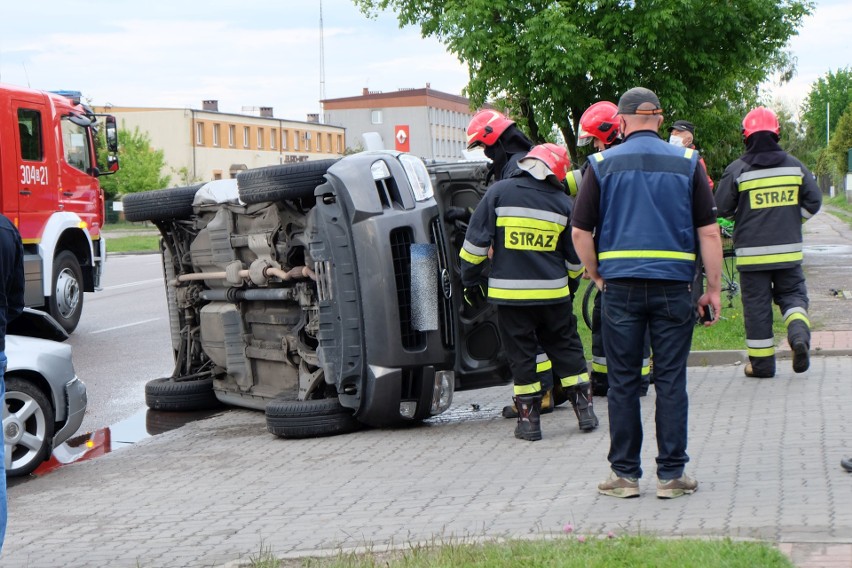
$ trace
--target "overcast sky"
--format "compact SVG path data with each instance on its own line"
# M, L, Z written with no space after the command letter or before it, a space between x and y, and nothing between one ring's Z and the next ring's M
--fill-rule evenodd
M201 108L201 100L218 99L220 112L241 112L242 106L272 106L276 117L304 120L307 113L320 112L320 13L318 0L162 1L84 0L72 3L47 0L5 2L0 23L0 78L1 82L47 90L76 89L97 105ZM399 29L394 15L384 14L373 20L364 17L349 0L322 0L324 29L325 97L332 98L359 95L364 87L385 92L430 85L433 89L459 94L467 81L467 70L435 40L421 38L417 28ZM795 105L806 95L812 82L830 70L852 65L852 10L847 7L848 0L822 0L790 46L799 62L799 72L793 84L776 90L787 105Z

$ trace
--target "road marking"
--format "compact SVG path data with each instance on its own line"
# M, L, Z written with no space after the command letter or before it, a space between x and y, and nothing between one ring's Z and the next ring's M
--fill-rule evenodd
M123 325L107 328L91 332L88 334L97 334L116 330L145 324L151 322L158 321L163 318L153 318L150 319Z
M163 280L161 277L152 279L116 285L104 287L101 289L104 291L124 288L136 286L145 285L152 283L158 282L162 282Z

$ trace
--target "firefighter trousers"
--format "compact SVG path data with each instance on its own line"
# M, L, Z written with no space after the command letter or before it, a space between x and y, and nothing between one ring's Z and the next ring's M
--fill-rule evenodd
M514 380L514 395L535 395L545 390L536 372L538 355L543 350L551 362L554 381L565 388L589 381L581 340L576 329L577 321L572 311L570 302L555 304L527 305L498 305L498 324L501 338Z
M747 351L755 374L772 376L775 372L775 351L773 329L773 302L778 306L787 330L787 339L791 347L798 342L803 342L809 349L810 345L810 324L807 311L809 303L803 271L801 265L790 268L761 271L740 271L740 277Z

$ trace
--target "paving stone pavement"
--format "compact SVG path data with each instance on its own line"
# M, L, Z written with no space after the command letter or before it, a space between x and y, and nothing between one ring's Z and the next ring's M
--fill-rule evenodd
M697 494L669 501L654 498L654 393L643 399L644 449L641 499L619 500L598 495L594 486L608 474L608 435L606 399L596 400L602 426L593 433L580 433L571 409L561 408L543 418L544 440L532 444L512 437L513 422L499 417L510 392L508 386L459 392L450 411L417 427L391 430L366 430L349 435L309 440L284 440L267 433L262 412L233 409L142 441L129 448L92 460L65 466L43 478L36 478L10 488L10 519L0 567L165 568L245 565L264 548L281 557L299 557L367 547L377 551L410 543L457 542L484 538L559 536L565 523L571 522L579 534L592 536L643 532L663 536L701 536L767 540L776 544L801 568L852 566L852 476L840 468L839 459L852 454L852 346L840 338L833 347L818 350L808 373L793 375L788 360L780 360L775 380L745 379L737 353L697 354L689 371L690 433L688 472L702 483Z

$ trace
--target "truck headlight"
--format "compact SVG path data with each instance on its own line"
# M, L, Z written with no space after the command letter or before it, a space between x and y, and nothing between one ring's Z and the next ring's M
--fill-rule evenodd
M451 406L453 397L455 383L453 371L437 371L434 376L434 382L433 397L430 412L432 416L445 412Z
M401 154L399 158L404 168L407 177L413 191L414 196L417 201L425 201L433 197L434 191L428 171L424 163L418 158L410 154Z

